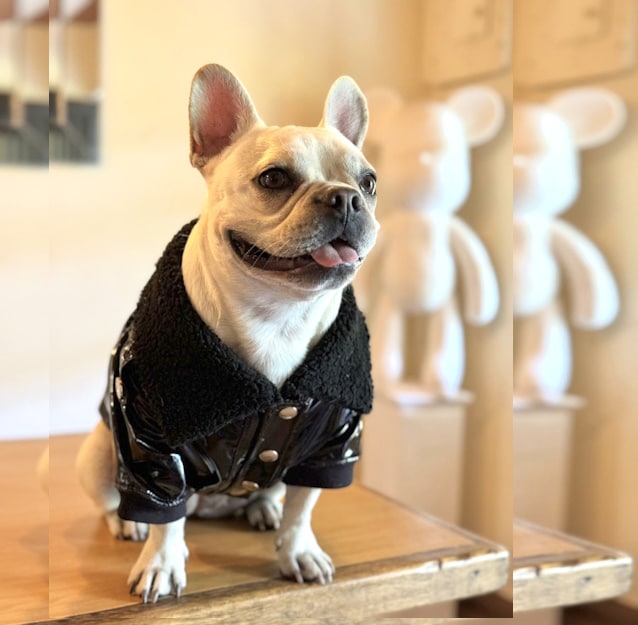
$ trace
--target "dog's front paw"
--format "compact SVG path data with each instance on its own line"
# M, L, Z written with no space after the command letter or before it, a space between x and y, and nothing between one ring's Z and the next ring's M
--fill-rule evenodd
M121 519L116 511L105 512L105 518L108 528L112 535L121 540L142 541L146 540L149 529L148 524L129 521Z
M277 538L278 564L281 573L284 577L293 578L299 583L306 581L314 581L324 584L332 581L335 569L331 559L320 547L312 531L308 528L291 530Z
M128 578L130 593L141 597L144 603L155 603L160 597L173 594L179 598L186 585L185 563L188 558L188 549L184 541L178 541L174 544L166 545L158 550L150 543L146 543Z
M248 503L245 509L247 519L252 527L261 531L279 529L282 516L282 503L276 499L269 497L258 497Z

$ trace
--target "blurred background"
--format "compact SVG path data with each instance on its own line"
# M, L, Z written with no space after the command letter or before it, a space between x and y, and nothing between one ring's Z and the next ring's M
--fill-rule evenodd
M494 266L502 300L495 321L483 328L465 327L466 363L463 387L475 395L464 413L458 466L441 464L436 475L422 475L423 480L444 481L446 473L458 476L458 497L448 519L511 549L513 508L512 353L512 105L514 100L543 102L566 85L604 85L623 97L628 112L626 126L615 141L582 154L582 191L563 217L588 236L604 254L619 285L621 314L609 328L593 333L573 331L574 374L570 391L587 401L577 413L562 456L567 485L562 494L563 529L638 556L638 350L638 224L635 213L638 197L638 71L636 67L636 0L455 0L256 0L124 1L116 0L0 1L0 289L3 293L0 372L0 439L11 440L87 432L95 425L110 349L166 243L180 226L200 214L205 200L204 180L189 165L187 103L191 77L202 64L215 61L230 68L248 88L265 122L316 125L328 88L337 76L349 73L365 91L382 85L395 89L407 100L444 100L459 86L481 84L497 90L505 104L505 124L491 142L472 150L470 195L457 214L481 237ZM433 501L412 501L412 506L446 517ZM620 601L638 610L638 586ZM391 203L380 179L380 216ZM375 162L375 147L367 146L370 159Z

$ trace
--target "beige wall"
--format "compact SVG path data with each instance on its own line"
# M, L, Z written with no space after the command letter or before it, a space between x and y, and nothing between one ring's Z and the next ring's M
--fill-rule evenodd
M621 312L616 322L606 330L594 333L574 332L574 351L575 368L573 390L587 399L589 405L577 416L575 429L570 527L574 532L628 551L638 560L638 244L638 178L636 174L638 159L638 69L623 77L599 83L621 94L629 107L628 124L622 135L611 144L584 154L582 163L583 185L580 197L566 217L593 239L604 253L618 282L621 300ZM634 583L633 593L626 599L638 607L638 584Z
M17 56L20 60L19 72L16 77L21 95L26 101L39 103L48 101L48 63L49 41L47 24L30 23L23 26L21 30L21 49Z
M0 360L0 438L31 436L46 437L48 430L49 326L46 311L50 306L48 286L49 247L48 226L48 175L45 168L35 171L24 169L0 167L0 281L0 291L2 299L2 311L0 315L0 342L2 353Z
M291 2L287 0L234 0L193 0L186 5L176 1L158 3L151 0L142 0L134 3L105 2L103 10L105 121L110 133L105 138L107 149L112 152L157 136L159 128L165 140L186 147L186 101L191 78L197 68L207 62L219 62L234 71L249 89L264 119L270 123L314 123L318 122L327 88L337 75L349 73L363 86L390 81L412 88L417 75L419 46L418 0L405 0L399 4L388 0L304 0Z
M13 50L15 34L15 24L9 20L0 20L0 89L6 89L10 88L15 84L16 76L16 70L13 62Z

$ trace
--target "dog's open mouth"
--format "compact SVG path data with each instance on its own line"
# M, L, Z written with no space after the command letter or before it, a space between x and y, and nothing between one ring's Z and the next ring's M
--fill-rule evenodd
M231 232L229 236L232 248L241 260L252 267L267 271L287 272L320 266L326 268L330 268L346 264L355 264L361 260L356 250L344 239L339 238L327 243L308 253L293 257L283 257L273 255L248 242L236 233Z

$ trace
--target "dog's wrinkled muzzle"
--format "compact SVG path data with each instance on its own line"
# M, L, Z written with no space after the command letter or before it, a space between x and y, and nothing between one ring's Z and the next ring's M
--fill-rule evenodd
M299 232L301 236L296 245L291 240L285 249L269 251L256 245L237 231L229 231L228 238L236 256L250 268L270 272L280 272L292 274L296 276L323 280L329 275L340 276L344 279L358 267L370 245L370 239L374 237L374 221L359 190L343 184L333 185L320 184L311 186L312 192L307 191L295 201L296 205L289 218L298 220L297 224L290 227L291 231Z

